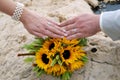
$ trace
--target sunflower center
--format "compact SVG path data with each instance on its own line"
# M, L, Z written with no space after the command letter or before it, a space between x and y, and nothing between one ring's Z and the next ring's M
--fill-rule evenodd
M69 50L65 50L63 53L63 57L66 59L69 59L70 55L70 51Z
M53 42L49 47L49 50L53 49L55 45Z
M46 64L48 64L49 60L50 59L48 59L46 54L43 54L42 57L42 61Z

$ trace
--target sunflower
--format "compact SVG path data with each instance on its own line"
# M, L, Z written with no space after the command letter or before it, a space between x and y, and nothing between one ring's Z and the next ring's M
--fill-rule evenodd
M84 56L86 56L86 54L84 50L83 50L81 46L77 46L73 48L73 51L77 59L78 57L79 59Z
M49 52L47 49L43 48L42 48L37 52L36 53L36 63L38 66L40 68L45 70L50 67L50 65L52 61L50 57Z
M68 46L67 48L61 50L60 55L63 62L67 65L74 63L75 60L77 60L76 55L72 46Z
M45 48L52 52L54 52L58 50L60 46L60 42L55 39L48 39L50 40L46 40L43 45L43 48Z
M60 64L55 64L55 65L51 67L46 70L47 74L53 74L55 76L59 76L66 72L66 71L65 67L58 65Z
M84 42L80 42L80 40L75 39L71 40L67 40L66 38L59 39L61 38L49 38L44 40L43 41L43 42L37 50L34 54L35 56L33 60L36 60L34 61L35 63L35 71L38 72L37 75L43 74L41 73L44 72L47 74L50 74L54 76L60 76L61 78L61 79L65 80L69 80L72 72L80 68L84 65L87 60L87 56L84 50L83 51L83 46L81 46L79 45ZM30 45L25 47L27 48L26 49L32 50L33 48L37 48L33 46L33 44L39 44L37 43L39 42L35 42ZM39 43L41 43L41 39L38 41L40 41ZM32 60L30 59L29 59L30 61ZM33 47L32 49L30 48Z
M80 42L76 39L70 40L65 39L67 38L62 38L64 39L61 39L61 43L64 45L62 46L67 45L67 46L72 45L73 46L78 44Z
M70 64L70 66L69 71L72 72L76 70L81 68L84 64L83 62L79 60L80 61L75 61L74 63Z

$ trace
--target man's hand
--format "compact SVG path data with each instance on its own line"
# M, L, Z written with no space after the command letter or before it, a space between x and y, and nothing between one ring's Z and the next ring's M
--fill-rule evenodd
M95 34L99 31L100 31L99 20L100 16L99 15L91 14L83 14L81 15L80 15L74 18L61 23L60 26L67 31L68 37L67 35L67 39L69 39L82 38L91 36Z

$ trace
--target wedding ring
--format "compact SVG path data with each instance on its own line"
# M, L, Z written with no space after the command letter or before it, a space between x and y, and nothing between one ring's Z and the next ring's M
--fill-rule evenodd
M48 26L49 26L53 25L49 22L47 22Z

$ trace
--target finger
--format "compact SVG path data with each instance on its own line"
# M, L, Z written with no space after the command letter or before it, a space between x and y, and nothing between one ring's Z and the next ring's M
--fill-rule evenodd
M42 26L40 25L38 26L33 26L32 28L33 32L35 32L43 34L45 31L45 29L39 26Z
M60 36L64 36L59 34L60 34L63 34L63 32L60 33L60 34L54 33L54 31L56 31L56 30L54 30L54 28L50 26L42 25L42 26L44 26L45 28L41 27L38 26L38 27L36 27L36 29L33 30L39 33L46 35L46 36L49 36L49 37L55 37L55 38L64 38ZM45 29L45 28L47 28ZM40 25L41 26L41 25ZM48 27L49 27L49 28ZM38 28L38 29L37 28ZM53 30L52 30L53 29ZM59 31L59 30L58 30Z
M73 35L80 32L81 31L77 28L73 29L72 29L68 31L67 32L68 36L71 35Z
M54 33L62 36L66 36L65 30L64 30L61 28L51 23L48 24L50 25L47 25L46 29L49 30Z
M67 39L72 40L70 39L74 39L83 38L87 36L80 34L82 33L76 33L76 34L68 36Z
M38 37L45 39L47 36L41 33L34 31L33 34Z
M53 21L48 19L47 21L56 25L59 26L59 23Z
M54 24L50 22L47 22L48 26L53 26L59 30L63 32L66 32L65 29L59 27L59 26Z
M50 37L57 38L63 38L65 36L61 36L54 33L48 30L46 30L44 34Z
M75 23L75 17L74 19L70 19L61 23L59 26L61 26L61 27L69 25Z
M43 29L39 29L38 27L34 27L33 32L32 30L32 34L36 35L38 37L42 37L40 38L47 39L45 38L49 37L44 34L45 30ZM42 34L42 32L43 32L43 33Z
M76 25L74 24L69 24L71 25L64 26L63 29L65 29L67 31L71 30L76 28Z

